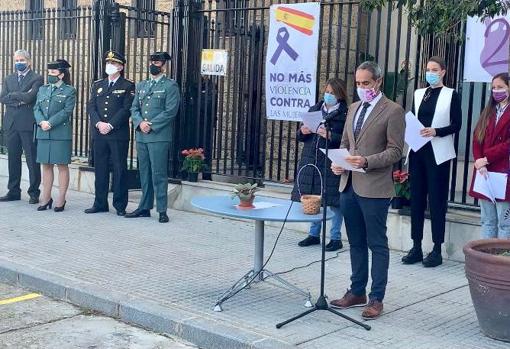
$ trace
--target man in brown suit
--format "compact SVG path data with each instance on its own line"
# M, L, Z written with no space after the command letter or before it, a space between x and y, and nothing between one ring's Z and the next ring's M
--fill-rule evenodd
M381 92L382 76L381 68L374 62L364 62L356 70L356 83L360 100L350 106L340 148L348 148L350 155L347 160L353 167L365 169L365 173L347 171L333 163L332 168L334 173L342 176L340 184L341 197L340 206L344 217L350 248L352 270L350 290L340 299L331 301L331 307L344 308L366 305L361 316L367 320L377 318L382 312L389 265L389 253L386 222L390 200L395 193L392 177L392 165L401 159L404 142L405 121L403 108L386 98ZM368 249L372 252L371 278L372 282L368 305L365 291L368 281Z

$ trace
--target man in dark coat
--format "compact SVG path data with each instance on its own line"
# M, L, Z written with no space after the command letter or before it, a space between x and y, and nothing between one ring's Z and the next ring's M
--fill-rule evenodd
M9 178L8 183L8 193L4 196L0 197L0 201L12 201L21 199L21 190L20 185L22 170L22 154L24 150L29 173L30 185L28 191L30 204L35 204L39 202L41 175L40 165L36 161L36 144L34 140L34 126L35 122L33 109L39 88L43 85L43 78L32 70L30 54L24 50L17 50L14 55L16 73L9 75L4 79L0 96L0 102L6 106L3 127L7 141Z
M90 100L88 104L88 111L93 129L92 136L94 143L95 195L94 205L84 211L89 214L109 211L108 198L110 164L113 172L113 204L119 216L125 216L128 199L128 190L126 182L127 168L127 158L130 134L129 119L131 106L134 96L135 86L133 82L123 78L123 71L126 60L121 54L110 50L105 56L107 78L96 81L92 86Z

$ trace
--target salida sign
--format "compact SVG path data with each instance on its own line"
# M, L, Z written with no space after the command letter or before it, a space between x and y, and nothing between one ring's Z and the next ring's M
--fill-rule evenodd
M228 54L226 50L216 49L203 49L201 57L201 74L206 75L225 76L226 74L227 68Z

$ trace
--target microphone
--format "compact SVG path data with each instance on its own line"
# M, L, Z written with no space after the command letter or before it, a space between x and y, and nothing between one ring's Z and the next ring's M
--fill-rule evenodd
M326 116L320 123L321 124L325 124L331 121L334 117L335 116L334 113L331 113L327 115Z

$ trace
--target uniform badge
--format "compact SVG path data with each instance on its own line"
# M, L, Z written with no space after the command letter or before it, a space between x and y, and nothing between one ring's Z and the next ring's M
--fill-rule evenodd
M97 91L97 93L101 93L103 89L101 86Z

